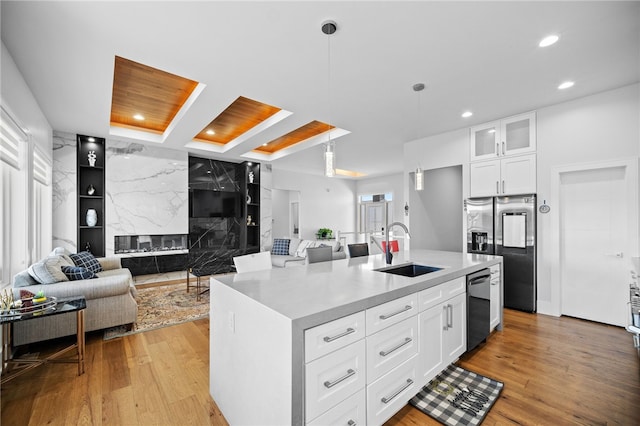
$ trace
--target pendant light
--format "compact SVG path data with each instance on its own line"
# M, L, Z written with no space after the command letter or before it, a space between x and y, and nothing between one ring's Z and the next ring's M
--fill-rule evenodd
M424 175L422 170L419 165L415 172L415 191L422 191L424 188ZM417 83L413 85L413 89L416 93L418 97L418 129L419 127L420 120L421 114L421 100L420 93L426 86L422 83Z
M321 29L323 33L327 35L328 47L327 75L328 99L328 112L329 110L328 118L330 123L331 97L331 42L330 44L331 35L337 31L337 24L333 21L329 20L322 23ZM331 128L329 125L328 141L325 145L324 158L325 169L324 174L328 177L335 177L335 142L331 140Z

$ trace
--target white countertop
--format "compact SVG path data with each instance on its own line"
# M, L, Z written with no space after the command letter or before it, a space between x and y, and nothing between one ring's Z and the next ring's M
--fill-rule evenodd
M415 250L404 252L394 253L392 266L412 262L423 265L442 267L442 270L413 278L375 271L374 269L387 267L382 254L317 263L295 268L275 268L270 270L242 273L212 278L213 280L228 286L293 321L297 327L307 328L428 288L501 262L501 256L495 256L426 250Z

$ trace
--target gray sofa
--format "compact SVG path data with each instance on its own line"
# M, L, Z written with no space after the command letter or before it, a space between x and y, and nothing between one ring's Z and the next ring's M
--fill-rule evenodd
M318 241L295 238L276 238L272 247L267 248L271 253L272 266L281 268L288 267L305 265L307 262L306 248L318 247L323 245L332 247L332 260L341 259L346 258L346 253L338 240L322 240ZM277 246L278 248L277 240L288 240L289 242L287 254L274 254L274 248L278 253Z
M115 257L97 258L103 270L96 273L96 278L71 281L65 281L48 284L39 284L26 270L16 275L13 281L13 293L14 299L20 299L20 290L26 290L35 294L41 290L49 297L63 298L83 295L85 297L87 307L85 311L85 331L93 331L120 325L132 324L136 322L138 308L135 298L136 292L131 273L128 269L121 267L120 259ZM65 314L18 322L13 324L13 345L19 345L76 334L76 315Z

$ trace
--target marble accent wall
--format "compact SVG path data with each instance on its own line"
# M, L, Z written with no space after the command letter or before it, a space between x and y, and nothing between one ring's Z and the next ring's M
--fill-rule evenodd
M272 204L272 168L271 164L262 163L260 169L260 204L260 231L261 237L260 246L260 250L264 251L266 246L272 246L273 211Z
M53 186L52 193L53 197L52 206L52 225L53 247L63 247L73 253L77 251L76 241L77 237L77 194L76 190L77 184L77 153L76 134L53 132L53 165L52 180Z
M107 140L106 149L106 186L107 192L106 203L106 252L108 256L114 254L114 235L187 234L189 226L188 219L188 153L159 147L119 141Z

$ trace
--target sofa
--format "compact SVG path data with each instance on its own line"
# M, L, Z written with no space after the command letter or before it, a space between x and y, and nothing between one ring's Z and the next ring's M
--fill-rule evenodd
M32 265L26 270L19 273L14 277L12 289L14 300L20 299L21 290L26 290L34 294L43 291L46 297L67 298L81 295L85 297L87 306L84 317L86 331L93 331L120 325L135 324L137 316L138 307L135 299L136 291L130 271L122 267L118 257L96 258L86 251L75 255L67 253L62 248L56 248L49 256ZM57 315L13 323L13 345L21 345L76 334L76 315ZM93 271L76 263L77 255L90 260Z
M332 260L341 259L346 258L346 254L340 242L336 240L308 240L296 238L275 238L272 247L268 248L271 252L271 256L272 266L281 268L288 267L305 265L307 262L306 248L310 248L324 246L332 246Z

